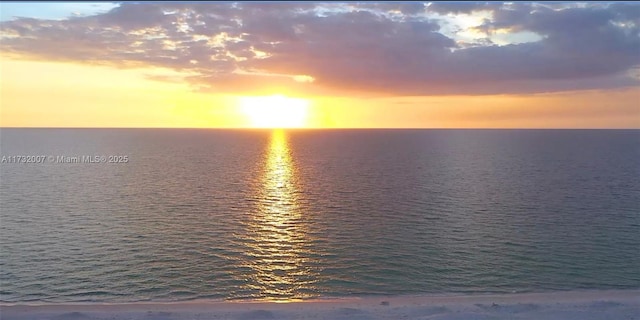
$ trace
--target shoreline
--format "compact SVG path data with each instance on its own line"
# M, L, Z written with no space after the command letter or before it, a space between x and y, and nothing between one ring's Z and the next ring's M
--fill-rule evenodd
M464 319L633 319L640 318L640 288L627 290L586 290L501 294L441 294L394 296L371 296L335 298L331 297L289 302L254 300L227 301L223 300L198 300L167 302L97 303L92 302L72 303L0 304L0 319L137 319L161 320L174 319L236 319L241 320L264 319L437 319L445 320Z

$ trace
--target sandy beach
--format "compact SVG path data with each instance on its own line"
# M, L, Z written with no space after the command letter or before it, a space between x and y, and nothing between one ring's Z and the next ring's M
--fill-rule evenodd
M310 301L281 303L258 301L228 302L224 301L196 301L173 303L87 304L19 304L11 305L5 304L0 306L0 318L4 320L25 319L110 319L114 320L135 319L161 320L178 319L232 319L236 320L267 319L355 319L436 319L443 320L466 319L560 319L564 320L627 319L640 319L640 290L609 290L605 291L573 291L569 292L475 295L436 295L321 299Z

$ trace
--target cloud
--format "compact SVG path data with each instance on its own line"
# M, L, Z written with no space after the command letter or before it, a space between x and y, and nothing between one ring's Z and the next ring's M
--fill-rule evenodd
M640 65L640 5L629 3L582 5L519 3L433 3L427 7L421 3L319 3L298 2L277 3L125 3L105 13L62 20L49 20L26 18L0 22L0 34L3 51L43 59L105 64L128 68L146 66L162 67L189 74L182 79L200 91L245 93L276 87L288 87L306 93L321 92L404 95L480 94L527 93L638 86L640 81L629 72ZM466 45L441 32L443 22L436 14L472 14L479 10L491 11L491 17L472 29L488 37ZM512 33L526 31L542 36L539 41L496 45L487 38L494 32Z
M541 35L545 38L536 44L537 48L521 52L520 56L530 55L526 58L531 66L528 76L533 78L564 79L579 79L614 74L627 70L640 63L640 5L618 4L605 8L597 7L571 8L556 10L542 7L534 10L523 6L515 10L502 10L496 11L493 22L487 22L482 27L486 30L506 29L513 30L528 30Z
M475 2L469 1L467 2L434 2L429 5L428 8L429 11L445 15L446 14L470 14L477 11L487 10L490 11L500 8L501 4L496 2Z

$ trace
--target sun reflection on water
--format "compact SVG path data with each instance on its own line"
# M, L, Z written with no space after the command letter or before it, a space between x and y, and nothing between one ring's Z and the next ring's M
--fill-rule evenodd
M313 287L316 278L309 265L310 250L308 248L308 239L306 235L304 218L299 197L300 192L297 180L295 166L291 156L286 133L282 130L275 130L272 134L270 144L265 156L265 164L262 176L260 188L256 197L259 201L256 212L252 216L248 226L248 244L249 266L252 272L247 282L250 289L254 292L260 292L257 298L273 300L291 300L312 297L315 291Z

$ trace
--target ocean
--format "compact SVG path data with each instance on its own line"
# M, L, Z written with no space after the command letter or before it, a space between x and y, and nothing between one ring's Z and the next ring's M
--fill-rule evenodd
M288 300L333 297L422 294L540 292L589 289L640 289L640 130L411 130L381 129L319 130L129 129L39 129L1 128L0 139L0 302L110 302L177 301L200 299L233 300Z

